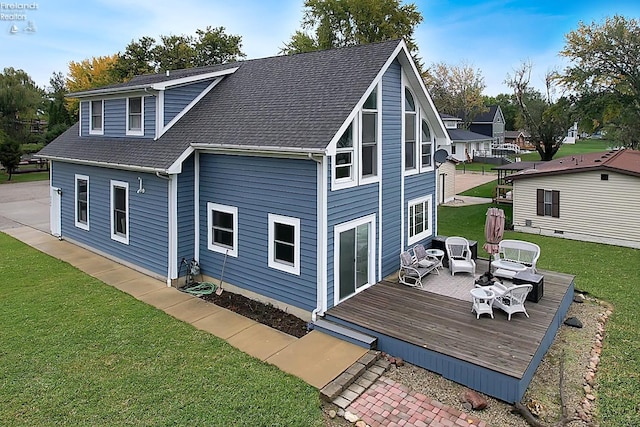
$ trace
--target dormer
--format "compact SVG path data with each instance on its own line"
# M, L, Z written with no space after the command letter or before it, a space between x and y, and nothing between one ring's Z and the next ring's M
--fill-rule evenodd
M239 66L221 65L219 66L172 71L161 74L139 76L126 83L110 86L104 88L68 94L67 96L80 99L80 121L79 132L80 136L97 136L157 139L172 126L204 96L210 91L226 76L236 71Z

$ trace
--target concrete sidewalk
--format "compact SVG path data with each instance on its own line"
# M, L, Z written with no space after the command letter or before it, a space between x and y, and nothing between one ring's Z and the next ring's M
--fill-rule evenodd
M317 331L312 331L299 339L259 323L221 307L175 289L160 281L70 243L61 241L47 233L28 226L15 225L2 231L45 253L67 262L88 274L140 300L157 308L178 319L225 340L238 349L265 362L270 363L320 389L334 379L366 353L365 349Z

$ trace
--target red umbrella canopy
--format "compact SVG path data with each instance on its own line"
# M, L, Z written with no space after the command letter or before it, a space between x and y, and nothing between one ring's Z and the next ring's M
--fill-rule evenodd
M503 237L505 224L505 218L504 211L501 209L492 207L487 210L485 226L485 238L486 242L483 247L486 252L490 254L498 253L499 249L499 244Z

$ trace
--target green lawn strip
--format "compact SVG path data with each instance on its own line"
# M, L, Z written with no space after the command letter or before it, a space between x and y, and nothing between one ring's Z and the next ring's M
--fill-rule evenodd
M233 348L224 341L177 320L154 308L85 274L66 263L52 258L0 233L0 325L0 426L35 425L41 426L122 425L252 425L261 426L322 425L318 391L300 380Z
M640 250L531 234L506 231L503 238L524 240L536 243L542 248L538 266L542 269L567 273L575 275L575 287L614 305L613 315L607 324L603 350L597 376L598 416L601 426L623 426L640 425L640 376L638 368L640 364L640 352L637 347L640 340L640 313L637 304L640 299ZM488 254L481 248L484 243L484 227L486 211L491 204L460 207L439 206L438 211L438 235L459 235L478 242L478 256L488 258ZM511 206L501 205L507 217L511 218Z
M496 180L492 181L470 189L459 194L464 196L468 196L488 198L493 198L495 194L495 188L497 184L497 177Z
M8 184L22 182L30 182L37 181L48 180L50 176L48 171L40 171L36 172L22 173L12 174L11 181L8 181L8 174L4 171L0 171L0 184Z

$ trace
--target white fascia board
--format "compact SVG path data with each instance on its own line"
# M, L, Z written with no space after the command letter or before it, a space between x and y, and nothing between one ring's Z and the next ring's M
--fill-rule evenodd
M166 125L161 127L158 137L156 139L163 135L167 131L185 115L191 109L223 79L223 77L220 77L215 80L209 85L195 98L178 114ZM162 106L163 114L164 116L164 105ZM164 94L164 89L160 93ZM164 103L164 99L161 101ZM163 116L162 118L160 119L164 120Z
M44 158L55 161L61 161L59 162L78 164L90 166L96 166L100 167L124 170L144 172L147 173L168 173L168 171L164 169L160 168L155 168L132 165L121 164L105 162L93 161L76 159L59 157L55 156L47 156L35 155L38 157Z
M164 90L171 87L187 84L193 83L198 81L205 80L218 77L222 77L227 75L232 74L239 69L239 67L235 67L227 69L214 72L207 73L194 75L173 80L169 80L162 82L156 83L151 85L152 88L156 90Z
M93 98L100 99L122 98L124 95L131 96L141 96L156 95L157 91L148 85L137 85L135 86L130 86L122 88L114 88L98 89L89 91L70 93L64 96L68 98L87 99Z
M421 76L417 69L408 49L403 40L399 47L401 48L398 54L398 59L405 70L406 75L409 82L414 91L422 100L423 105L428 105L429 109L425 113L434 127L435 137L441 137L448 138L448 134L442 118L440 116L425 86Z
M206 152L211 152L229 154L251 155L258 156L276 156L289 157L293 156L300 157L307 157L315 155L326 155L325 149L310 149L294 147L280 147L276 146L272 147L266 146L242 145L218 144L210 143L191 143L191 147Z
M182 163L196 150L190 146L171 164L167 170L167 174L178 174L182 172Z

